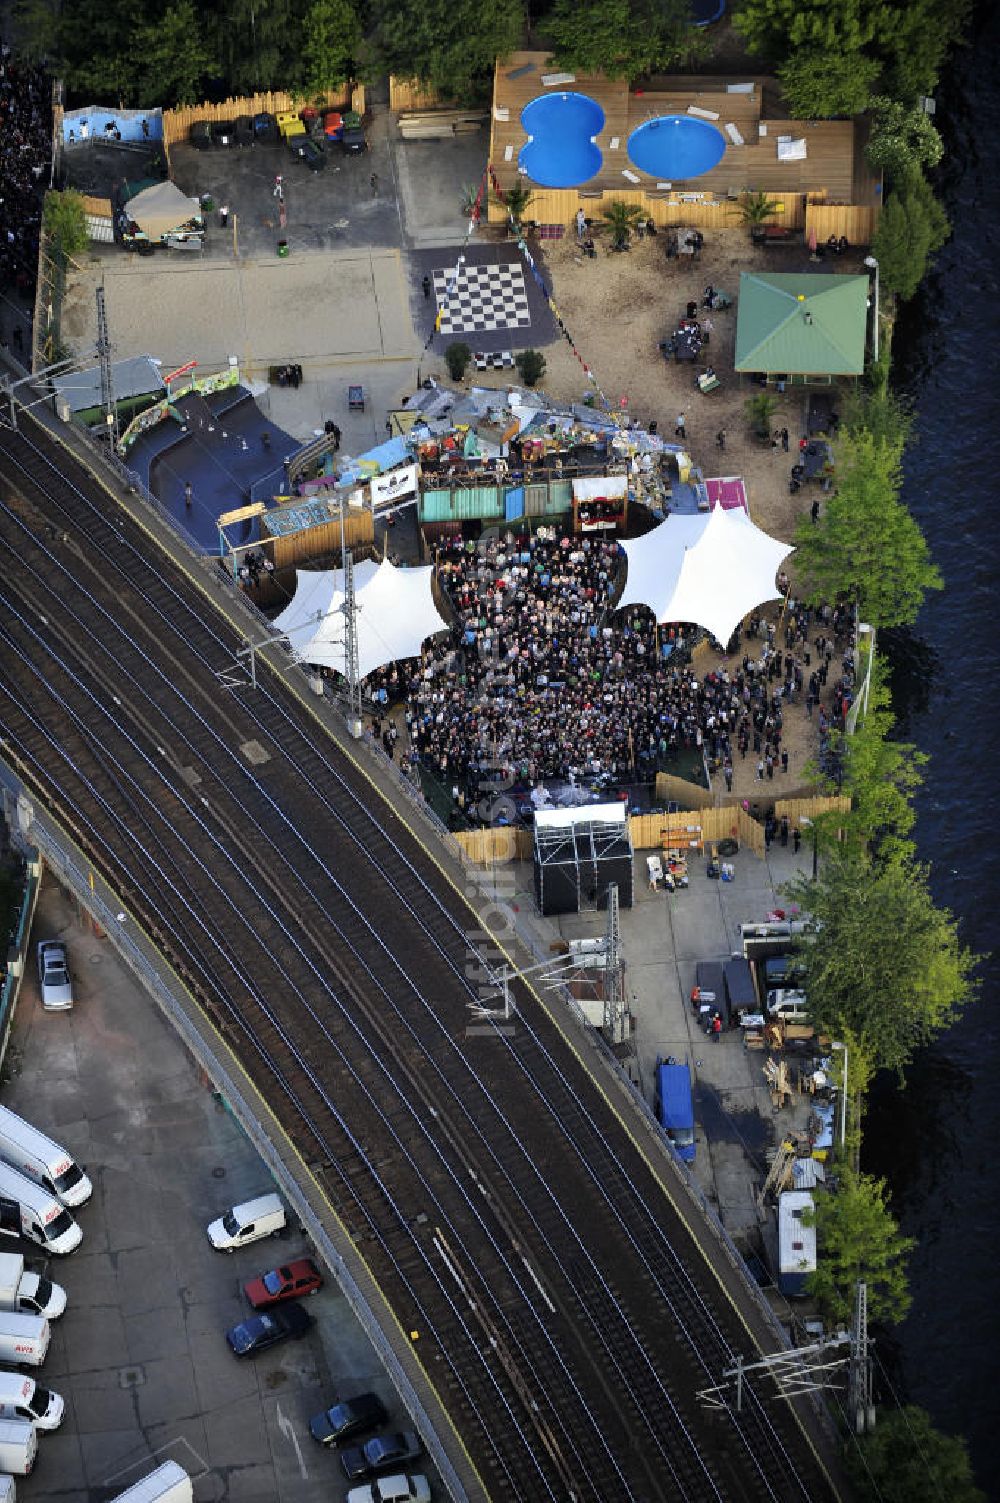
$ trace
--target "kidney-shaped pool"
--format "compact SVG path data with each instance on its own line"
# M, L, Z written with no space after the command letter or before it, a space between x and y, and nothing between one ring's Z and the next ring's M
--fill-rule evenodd
M604 127L605 115L599 104L588 96L577 92L561 92L537 97L525 106L521 114L521 124L530 138L519 154L519 165L540 187L569 188L588 181L599 172L604 158L594 139Z

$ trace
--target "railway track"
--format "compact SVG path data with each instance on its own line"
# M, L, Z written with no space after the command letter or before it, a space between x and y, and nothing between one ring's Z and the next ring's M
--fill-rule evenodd
M533 1500L823 1500L835 1496L794 1414L747 1381L742 1413L704 1411L695 1400L751 1341L730 1299L626 1129L547 1014L520 985L514 1027L467 1028L469 1004L478 998L469 931L478 927L419 844L279 681L263 672L256 695L239 697L219 686L242 642L237 633L99 486L34 426L0 438L0 562L5 600L0 620L0 732L6 753L60 816L177 969L267 1098L379 1282L404 1330L419 1330L421 1356L492 1499Z

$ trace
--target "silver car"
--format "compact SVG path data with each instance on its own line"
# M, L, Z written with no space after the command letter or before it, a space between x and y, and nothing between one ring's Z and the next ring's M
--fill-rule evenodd
M42 1007L48 1010L67 1010L73 1007L72 985L65 945L57 941L40 941L37 947L37 961Z

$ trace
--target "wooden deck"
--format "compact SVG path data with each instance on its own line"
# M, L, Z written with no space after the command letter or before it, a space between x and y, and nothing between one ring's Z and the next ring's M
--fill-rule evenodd
M630 94L626 83L601 76L579 76L555 88L586 93L605 110L605 126L596 139L604 159L599 175L574 189L537 191L535 218L554 214L557 222L570 223L580 203L610 196L646 203L659 222L669 223L678 216L656 210L683 210L690 220L690 207L729 204L747 189L758 189L788 203L776 221L802 224L806 204L849 205L870 211L860 218L874 222L879 204L875 178L866 165L855 121L804 121L765 117L762 102L775 96L772 81L751 75L730 79L693 76L656 79L656 90ZM664 114L686 114L692 107L719 117L708 121L723 137L727 150L718 165L698 178L660 189L656 179L634 167L627 157L628 135L646 120ZM502 187L518 177L518 154L528 139L519 119L524 106L547 90L542 76L553 71L544 52L520 52L496 67L491 125L491 163ZM777 140L780 135L807 141L806 159L789 162L778 161ZM725 126L733 125L745 144L734 145ZM502 220L502 210L493 206L490 220ZM636 182L623 175L626 169L640 181ZM736 84L752 87L731 93Z

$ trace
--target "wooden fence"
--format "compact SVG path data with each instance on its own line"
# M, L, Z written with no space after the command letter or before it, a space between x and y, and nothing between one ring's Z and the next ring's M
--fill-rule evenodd
M664 804L673 801L678 803L682 809L695 809L713 805L715 800L711 791L707 788L671 774L657 773L655 781L655 796L657 803Z
M764 829L760 823L736 801L725 805L696 805L671 814L655 813L633 816L628 821L634 850L661 850L673 846L683 850L705 850L725 839L736 839L743 850L749 850L761 860L765 854ZM506 828L489 828L458 833L455 837L469 862L483 867L505 864L514 860L532 860L533 836L530 830ZM795 798L777 801L773 807L777 819L787 813L791 827L801 827L802 818L814 819L824 812L850 810L850 800L848 796ZM711 800L711 794L679 779L661 773L657 779L657 798L661 797L659 789L660 779L691 789Z
M229 98L219 103L206 103L162 111L164 149L169 154L170 145L188 139L191 125L198 121L226 121L263 112L275 114L287 111L296 111L310 104L321 110L329 109L338 110L355 109L360 115L365 113L365 89L363 84L354 84L335 91L329 91L319 99L277 91L269 91L239 98Z
M444 102L433 87L423 84L419 80L398 78L390 74L389 83L389 108L395 112L432 109L443 106Z
M842 235L854 246L866 246L871 244L878 221L878 209L873 206L815 203L808 203L805 210L804 237L807 242L811 232L815 231L817 244L823 245L832 234L839 239Z
M599 218L603 208L612 201L638 205L660 230L672 226L715 230L744 228L749 243L749 232L742 224L737 199L722 199L709 202L680 202L638 189L595 190L589 193L578 188L560 190L532 188L532 197L525 216L537 223L570 225L574 220L578 208L582 208L588 218ZM768 223L789 228L803 228L806 220L806 194L788 193L776 198L782 209L769 218ZM490 195L489 223L502 223L506 217L506 210ZM828 212L847 212L847 205L839 210L822 206ZM823 238L832 233L828 228Z
M531 830L507 828L488 828L458 832L455 837L467 860L472 864L486 867L496 864L505 864L513 860L531 860L533 847Z

